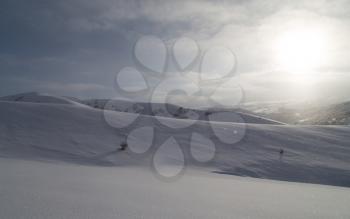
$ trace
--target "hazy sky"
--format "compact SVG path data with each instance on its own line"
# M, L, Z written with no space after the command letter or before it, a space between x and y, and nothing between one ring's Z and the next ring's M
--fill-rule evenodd
M0 72L1 76L0 95L5 95L22 92L35 91L86 98L91 97L112 97L117 93L113 88L113 82L116 73L126 66L133 66L135 62L132 53L136 40L145 35L153 35L159 37L169 46L178 38L184 36L189 37L197 42L202 51L217 45L223 45L233 50L237 58L237 69L242 87L246 93L246 101L265 100L269 101L310 98L315 99L346 100L350 99L350 1L344 0L332 1L328 0L282 1L273 0L197 1L158 1L66 0L55 1L35 0L1 0L0 5ZM300 54L300 60L289 61L292 54ZM308 66L302 73L290 73L301 70L293 67Z

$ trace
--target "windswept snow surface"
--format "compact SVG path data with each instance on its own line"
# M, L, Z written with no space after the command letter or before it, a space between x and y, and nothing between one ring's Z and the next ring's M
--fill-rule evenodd
M81 165L46 163L41 162L6 159L0 159L0 218L12 219L33 218L38 219L87 218L96 219L163 218L190 218L211 219L215 218L234 219L287 219L291 218L296 219L346 219L350 218L349 204L350 200L350 188L286 182L238 177L234 176L209 174L192 170L185 176L174 182L168 183L161 181L153 176L150 172L138 167L101 167Z
M245 137L239 142L233 145L221 143L213 134L207 121L197 121L192 127L180 129L164 128L158 120L164 120L175 124L189 122L186 120L140 115L132 126L120 130L110 127L104 119L103 111L79 105L0 101L0 218L318 218L350 218L349 206L350 198L350 175L350 126L299 126L256 124L245 124ZM159 146L172 135L179 143L186 159L186 170L183 176L172 182L165 182L155 176L151 165L153 155ZM133 153L129 150L120 153L117 149L127 134L136 127L153 126L156 134L154 144L149 151L142 155ZM214 142L216 149L214 159L207 163L200 163L192 159L189 146L190 132L197 132L208 137ZM116 121L121 123L133 116L131 113L111 112ZM227 135L226 130L233 126L242 126L242 124L214 122L216 126L221 126L221 135ZM282 147L285 152L281 159L278 152ZM144 144L144 139L135 139L140 145ZM295 182L314 183L309 184Z

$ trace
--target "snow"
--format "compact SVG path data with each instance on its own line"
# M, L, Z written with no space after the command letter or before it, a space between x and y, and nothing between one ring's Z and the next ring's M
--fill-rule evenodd
M104 119L103 111L96 109L65 104L41 104L18 102L0 102L0 155L7 157L18 157L33 160L53 160L64 162L89 164L149 166L153 155L157 150L169 137L173 136L182 149L187 160L187 167L200 167L206 171L236 175L292 181L324 184L342 186L350 186L350 126L301 126L254 124L236 124L225 122L218 122L198 121L191 127L177 129L165 128L159 121L175 126L191 121L187 120L140 115L133 125L125 128L117 129L110 127ZM215 144L215 156L213 160L207 163L201 163L191 159L189 143L193 133L198 133L206 137ZM147 139L141 134L138 138L135 129L141 127L152 127L154 134L154 145L149 149L135 149L135 153L129 150L125 153L118 153L117 150L121 142L125 141L128 133L134 133L129 137L132 141L148 147L152 143L152 139ZM114 123L124 123L135 115L130 113L114 112L108 114L114 118ZM282 147L285 151L282 161L279 156L279 151ZM146 154L138 155L137 150L146 150ZM231 130L237 131L235 136Z
M296 102L292 103L276 102L271 103L267 102L259 102L247 104L243 105L242 107L247 110L255 113L253 114L261 115L265 117L271 118L291 124L312 125L350 125L350 101L345 102L329 104L314 102Z
M14 101L8 98L0 102L0 218L349 218L350 184L350 126L302 126L247 123L232 123L221 117L212 122L200 120L190 127L178 129L165 128L161 123L176 124L192 123L187 119L175 119L141 114L131 126L118 129L112 127L105 121L103 111L78 104L62 104L57 101L43 101L39 103L36 97L29 101ZM123 112L109 112L115 123L126 123L136 114ZM118 151L119 144L128 139L141 147L129 148L124 152ZM159 172L166 176L170 173L180 173L180 176L169 181L159 177ZM232 144L232 130L239 130ZM285 154L280 158L279 151L283 147ZM228 139L225 144L219 139ZM145 135L145 130L153 133Z
M23 93L9 96L1 97L0 96L0 101L8 101L23 102L40 103L44 103L63 104L72 104L74 105L85 106L73 98L65 97L50 95L51 94L46 94L34 92L30 92L28 93Z
M110 100L102 99L91 99L82 101L82 103L95 108L102 109L106 109L121 112L125 112L156 116L176 118L181 119L208 120L213 113L218 112L224 111L229 112L229 109L189 109L178 106L173 104L168 104L165 108L164 104L156 103L150 103L140 102L134 103L127 100L115 99ZM278 121L258 116L248 112L242 112L242 110L234 110L233 112L241 117L244 121L248 123L265 124L284 124ZM222 119L217 120L222 122ZM215 120L211 119L211 121L217 121Z
M175 182L166 183L154 177L149 170L139 167L101 167L81 165L47 163L32 161L23 161L8 159L0 159L0 218L44 218L56 219L65 218L198 218L204 219L209 218L263 219L280 218L293 218L324 219L333 218L346 219L350 217L349 205L350 199L350 192L348 188L306 184L294 183L201 173L194 170Z

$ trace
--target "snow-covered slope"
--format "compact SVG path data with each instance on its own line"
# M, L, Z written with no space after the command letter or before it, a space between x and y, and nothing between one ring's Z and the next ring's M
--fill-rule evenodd
M73 98L57 96L52 95L48 94L44 94L35 92L30 92L28 93L24 93L13 95L8 96L0 97L0 101L8 101L23 102L40 103L44 103L63 104L71 104L75 105L84 106L83 105Z
M350 200L350 188L255 179L223 175L199 173L193 170L179 180L171 183L166 183L154 177L150 172L140 168L99 167L82 165L71 165L4 159L0 159L0 218L9 219L24 219L28 218L43 219L60 219L65 218L84 219L89 218L114 219L131 219L178 218L185 219L190 218L211 219L215 218L254 219L279 219L283 218L304 219L345 219L350 218L349 204Z
M230 110L210 109L204 110L184 108L173 104L150 103L140 102L134 102L118 99L111 100L107 99L95 99L81 100L71 97L65 97L39 93L35 92L31 92L27 93L24 93L2 97L0 97L0 101L28 102L33 103L69 104L71 104L83 107L85 105L98 109L106 109L121 112L137 113L139 114L155 116L169 117L181 119L191 119L208 120L210 115L216 112L228 111ZM239 115L246 123L267 124L284 124L275 120L265 118L260 116L254 115L250 111L235 110L235 113Z
M65 104L37 104L21 102L0 102L0 157L23 158L34 160L53 160L65 162L95 165L140 166L148 168L153 155L157 149L169 136L173 136L179 143L185 153L187 168L191 169L195 167L207 172L292 181L315 183L343 186L350 186L350 127L342 126L302 126L246 124L246 134L240 142L235 144L224 144L213 135L207 121L198 121L193 127L181 129L168 129L161 126L158 120L166 120L171 123L184 123L188 120L174 119L141 115L137 121L136 127L149 126L155 128L155 144L150 151L143 155L135 154L129 151L121 153L116 150L127 133L132 130L135 126L123 130L114 129L107 125L103 117L103 111L91 108ZM197 132L209 138L215 143L216 149L215 158L210 163L201 164L191 158L189 146L190 137L192 132ZM225 132L233 126L240 126L240 124L214 122L223 136L233 134ZM116 120L122 122L133 115L129 113L113 112L112 114ZM286 150L283 159L278 158L280 148ZM140 144L144 144L144 139L136 139Z
M318 108L311 110L305 112L301 117L302 117L299 121L300 124L315 124L336 125L350 125L350 102L345 102L343 103L335 104L325 107Z
M217 126L220 135L231 135L225 132L233 127L242 127L242 124L219 122L198 121L193 127L173 130L161 126L159 121L166 120L167 124L184 124L190 120L141 115L134 125L123 129L113 129L104 121L103 111L80 105L5 101L0 101L0 218L36 218L40 219L53 218L188 218L242 218L262 219L281 218L342 219L349 218L350 188L300 183L276 181L271 179L325 184L350 187L349 161L350 157L350 128L345 126L299 126L256 124L247 124L245 137L238 144L223 144L215 137L209 126ZM175 136L185 154L187 168L183 176L169 183L154 176L154 171L151 167L151 161L159 146L170 136ZM135 154L129 148L122 152L117 150L120 143L131 130L145 126L154 127L156 135L153 147L145 154ZM198 132L209 138L215 143L216 151L214 159L207 163L200 163L191 158L189 146L191 132ZM113 117L115 122L123 123L135 115L131 113L111 111L108 115ZM141 137L134 139L139 145L145 144L146 139ZM284 147L285 155L280 160L278 150ZM171 159L176 158L175 154L170 153L165 157Z
M346 102L334 104L324 104L303 102L295 103L280 103L252 103L244 105L243 108L244 108L264 117L270 118L290 124L313 125L350 125L350 102Z
M197 119L201 120L208 121L210 115L216 112L233 112L239 115L246 123L263 124L284 124L280 122L275 120L274 120L255 115L247 110L243 111L243 110L216 109L190 109L179 106L172 104L153 103L137 102L135 103L124 100L116 99L117 100L97 99L92 99L81 101L85 104L94 108L101 109L105 109L112 110L120 112L139 113L139 114L156 116L169 117L181 119Z

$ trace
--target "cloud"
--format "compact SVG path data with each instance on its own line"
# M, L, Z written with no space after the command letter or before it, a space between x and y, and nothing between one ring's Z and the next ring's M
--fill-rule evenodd
M303 25L307 27L320 26L329 36L331 46L326 52L329 58L318 71L322 73L335 72L340 79L328 81L329 86L335 87L348 79L346 75L350 70L348 59L350 55L350 44L348 40L350 35L350 2L346 0L331 1L323 0L305 0L287 1L271 0L267 1L253 0L235 0L231 1L221 0L158 1L114 0L82 0L36 1L5 0L0 3L1 12L0 17L0 48L1 94L5 95L23 88L50 90L60 94L66 91L79 96L94 96L93 90L99 95L114 96L114 92L112 82L116 72L123 68L134 64L132 53L133 45L140 36L147 34L158 36L170 44L177 38L184 35L192 38L197 41L203 51L215 45L227 46L236 53L238 61L238 71L246 82L246 86L253 90L260 90L270 98L269 89L274 86L274 91L283 90L284 79L272 73L276 71L272 58L273 46L278 35L294 26ZM261 75L257 81L252 75L256 73ZM12 78L21 78L27 85Z

